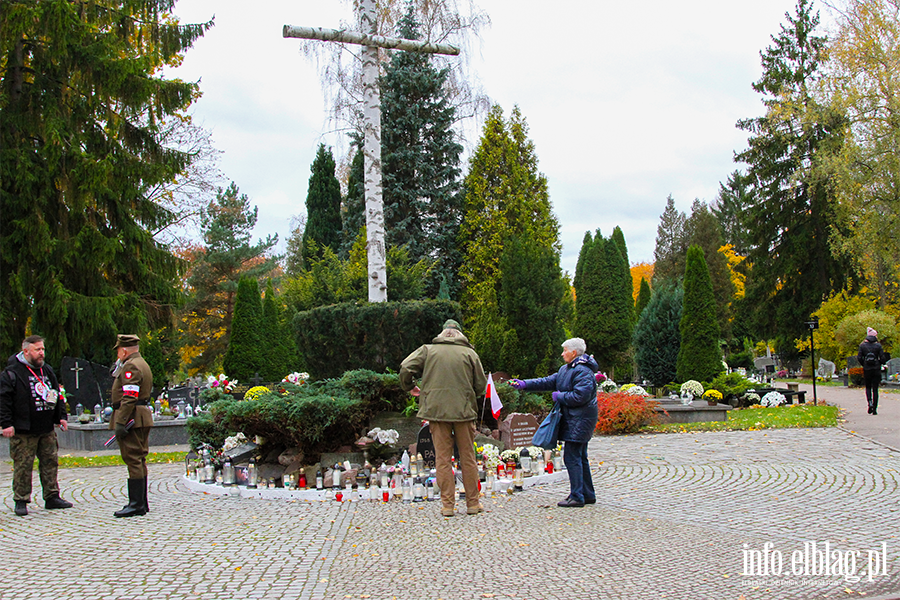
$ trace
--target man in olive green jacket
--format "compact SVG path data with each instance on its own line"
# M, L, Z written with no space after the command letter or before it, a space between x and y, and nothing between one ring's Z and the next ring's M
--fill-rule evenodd
M442 333L429 344L419 347L402 362L399 376L401 387L419 398L418 417L428 420L434 444L437 481L443 506L441 515L451 518L455 513L455 478L452 470L451 459L455 442L460 454L459 459L466 496L467 514L476 514L483 511L478 490L478 476L474 450L475 422L477 415L476 397L485 393L487 380L479 357L460 329L457 321L447 320ZM418 387L413 379L419 379L421 383Z

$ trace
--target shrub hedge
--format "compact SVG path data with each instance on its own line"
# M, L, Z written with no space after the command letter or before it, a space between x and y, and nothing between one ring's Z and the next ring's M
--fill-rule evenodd
M644 425L655 425L660 423L661 419L654 409L658 403L638 395L634 395L622 392L606 393L600 392L598 396L598 420L595 430L601 434L620 434L636 432Z
M305 369L316 379L339 377L344 372L357 369L367 369L379 372L390 370L397 371L403 359L419 346L430 341L439 334L445 321L452 318L462 323L461 310L458 303L444 300L413 301L374 303L344 303L321 307L297 313L294 319L295 335Z

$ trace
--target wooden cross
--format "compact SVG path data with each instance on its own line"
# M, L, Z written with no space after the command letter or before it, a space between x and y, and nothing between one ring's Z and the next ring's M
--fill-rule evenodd
M77 365L78 364L76 360L75 366L70 368L70 371L74 371L76 380L75 390L80 389L79 372L85 369Z
M368 33L320 28L298 27L287 25L283 26L283 37L320 40L362 45L364 96L364 157L365 173L364 182L366 205L368 279L368 298L370 302L383 302L387 301L386 258L382 193L381 155L380 141L381 131L380 95L377 82L378 72L378 48L385 48L435 54L459 55L460 50L454 46L397 38L389 38L377 35L375 12L375 0L361 0L359 4L361 23L368 28Z

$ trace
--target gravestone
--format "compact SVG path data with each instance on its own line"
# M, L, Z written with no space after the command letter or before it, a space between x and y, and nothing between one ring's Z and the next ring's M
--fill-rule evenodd
M83 406L86 412L91 412L95 404L102 403L103 396L99 388L89 361L79 358L63 357L60 369L60 380L66 391L70 414L75 414L75 408L79 403Z
M886 364L887 370L887 375L889 376L900 373L900 358L893 358L888 360Z
M196 393L195 388L188 386L179 386L174 388L170 388L168 391L170 407L176 405L181 401L185 402L185 404L191 404L192 406L196 406Z
M431 434L429 425L425 425L420 430L417 437L416 448L417 453L422 453L424 463L427 468L435 468L435 450L433 440Z
M818 376L822 377L826 379L831 379L835 372L836 366L833 362L820 358L818 364L817 372Z
M111 391L114 378L111 373L109 366L104 365L92 362L90 362L90 367L96 381L103 400L102 404L109 404L111 397Z
M532 439L534 434L537 430L539 425L536 419L532 414L524 413L512 413L504 420L500 424L501 439L508 449L513 449L523 447L531 446Z
M754 360L754 366L757 371L762 372L774 372L775 362L773 358L769 357L759 357Z

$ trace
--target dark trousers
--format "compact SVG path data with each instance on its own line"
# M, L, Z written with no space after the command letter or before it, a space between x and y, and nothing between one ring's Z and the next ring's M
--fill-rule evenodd
M120 448L120 454L128 470L128 479L142 479L147 477L148 473L146 465L146 458L149 451L149 437L150 427L143 428L133 428L127 433L123 439L118 440Z
M878 390L881 379L881 374L880 370L868 370L864 370L864 378L866 389L866 398L869 405L873 410L877 410L878 400Z
M13 482L14 502L30 502L32 491L32 475L34 460L37 456L39 463L39 472L42 488L42 494L45 501L60 494L57 480L58 468L58 446L56 430L41 435L17 434L10 438L10 455L13 460Z
M570 498L575 501L580 502L595 500L595 493L593 485L592 476L587 456L587 443L579 443L564 441L563 459L567 469L570 482Z

